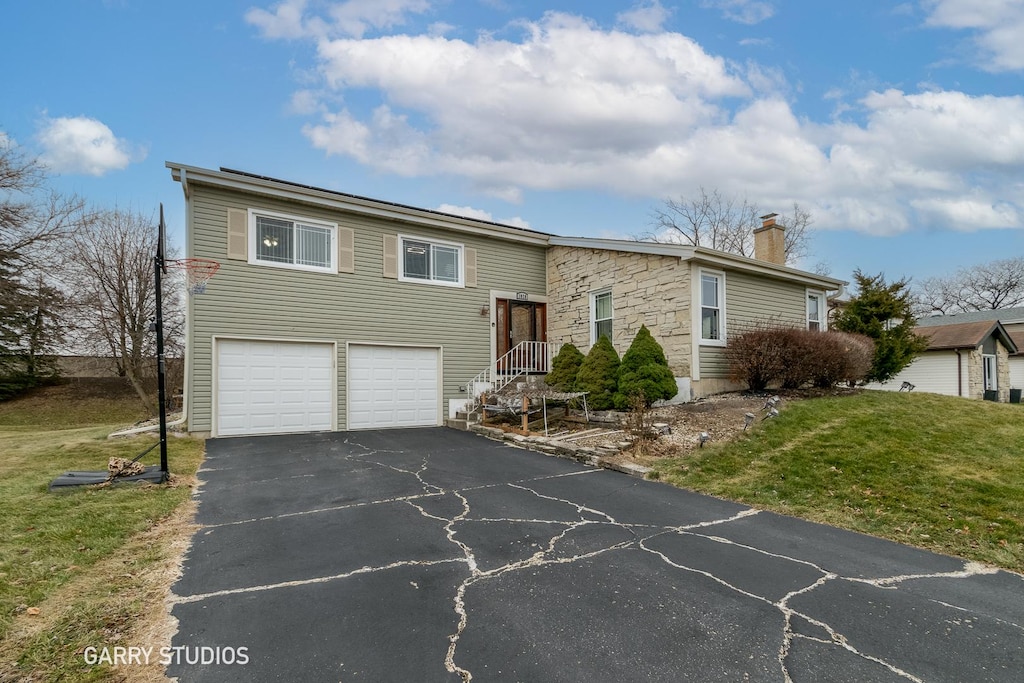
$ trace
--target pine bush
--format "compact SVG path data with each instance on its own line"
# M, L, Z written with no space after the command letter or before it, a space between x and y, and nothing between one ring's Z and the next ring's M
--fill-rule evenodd
M596 410L607 410L614 407L614 396L617 388L620 360L611 342L606 336L602 335L592 347L582 363L576 378L576 391L588 392L587 401L589 408Z
M654 338L646 326L641 326L630 347L624 355L620 364L618 385L614 400L616 408L623 410L631 408L633 397L641 395L647 407L651 406L655 401L670 399L678 393L678 387L668 364L662 347Z
M545 383L556 390L568 392L575 391L576 379L585 356L571 343L567 343L562 346L552 362L551 370L545 378Z

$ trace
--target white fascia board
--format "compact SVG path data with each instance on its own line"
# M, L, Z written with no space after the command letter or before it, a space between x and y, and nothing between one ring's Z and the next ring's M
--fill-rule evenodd
M659 255L689 259L694 255L694 247L685 245L637 241L579 237L562 237L552 235L548 241L550 245L627 252Z
M694 260L704 263L713 264L720 267L751 272L789 281L798 282L808 286L827 291L843 291L848 283L845 281L755 259L700 247L695 247Z
M551 246L563 246L659 255L677 257L683 260L691 260L717 267L756 273L803 284L824 291L842 291L848 282L762 261L706 248L677 244L579 237L562 237L553 235L548 239Z
M342 211L403 222L419 226L425 226L493 237L542 246L548 245L548 236L544 234L530 235L511 227L477 221L469 218L450 216L429 211L352 196L341 196L330 191L279 183L266 179L167 162L165 166L171 170L172 178L184 184L202 184L312 204Z

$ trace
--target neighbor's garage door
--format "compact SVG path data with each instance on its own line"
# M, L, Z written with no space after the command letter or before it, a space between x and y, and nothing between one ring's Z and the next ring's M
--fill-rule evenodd
M239 340L218 340L217 345L217 436L320 431L331 430L333 424L334 344Z
M439 425L440 385L440 372L439 349L432 348L362 345L350 345L348 349L348 429L397 427L434 426Z

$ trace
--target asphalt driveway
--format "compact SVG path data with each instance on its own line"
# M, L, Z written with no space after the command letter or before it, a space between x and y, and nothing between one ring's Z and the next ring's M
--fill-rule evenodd
M179 626L169 674L185 681L588 681L1019 681L1024 679L1024 577L880 540L782 516L512 447L470 434L440 428L211 440L200 489L199 529L172 597Z

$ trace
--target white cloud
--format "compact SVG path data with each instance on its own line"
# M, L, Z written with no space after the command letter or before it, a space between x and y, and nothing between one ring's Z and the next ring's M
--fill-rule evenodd
M41 156L44 163L57 172L81 173L100 176L110 171L124 169L134 160L139 161L146 157L145 150L133 150L129 142L115 137L111 129L98 120L83 116L45 119L36 137L44 150Z
M671 32L638 33L604 29L580 17L551 12L538 21L521 23L522 36L500 40L486 35L470 42L429 34L317 40L320 82L294 99L314 117L302 130L313 145L329 154L349 157L375 170L405 176L448 175L470 179L479 192L511 202L521 201L524 190L595 189L653 199L690 193L703 186L746 197L768 211L784 209L796 201L814 213L816 228L850 228L878 234L898 232L918 223L962 230L1024 224L1024 209L1019 180L1024 170L1024 97L974 96L955 91L870 89L867 97L847 102L842 89L828 93L838 104L832 120L817 122L798 117L787 100L790 90L779 70L754 63L740 66L710 54L687 36ZM347 96L351 89L379 94L380 101L366 105L364 97Z
M640 31L653 33L662 30L663 24L669 17L671 12L660 4L659 0L649 0L635 4L631 9L617 15L618 24Z
M1024 0L924 0L923 6L930 12L926 20L927 26L976 31L973 41L978 51L978 58L984 68L993 71L1015 71L1024 69Z
M775 9L773 3L762 0L701 0L701 6L710 9L717 9L721 11L724 17L730 20L749 25L759 23L768 19L774 15Z
M295 39L305 37L350 36L359 38L369 31L376 29L387 29L405 23L408 13L421 14L430 10L430 0L348 0L344 2L328 4L327 19L317 16L306 16L307 0L283 0L270 11L259 8L252 8L245 13L245 20L260 29L264 37L270 39Z
M370 29L384 29L403 24L407 13L426 13L430 8L429 0L348 0L348 2L336 4L329 10L334 24L344 35L360 37Z
M460 206L448 204L441 204L436 210L440 212L484 221L500 223L500 224L529 229L530 223L518 216L504 219L495 219L492 214L484 210L478 209L468 206Z
M286 0L274 6L273 11L268 11L261 8L250 8L245 15L246 21L260 29L264 37L270 39L297 39L307 35L307 30L303 21L303 14L306 4L306 0Z
M353 113L334 114L306 130L315 145L333 153L350 154L381 167L380 151L400 138L416 151L399 155L403 163L426 164L421 168L390 169L407 174L432 171L473 175L483 186L508 187L522 170L539 183L569 183L566 171L599 168L623 155L654 151L666 137L674 138L723 115L712 99L748 95L751 89L718 58L707 55L695 42L681 35L669 33L639 35L602 31L580 18L551 13L538 23L528 24L522 43L484 38L472 43L435 36L391 36L370 40L341 39L319 43L321 68L329 88L368 88L380 90L389 104L373 113L356 138L352 137ZM430 125L415 128L393 113L397 108L430 119ZM370 145L375 151L364 154L361 145Z

